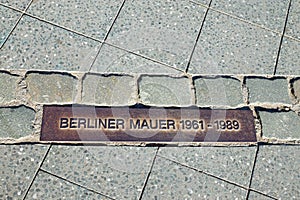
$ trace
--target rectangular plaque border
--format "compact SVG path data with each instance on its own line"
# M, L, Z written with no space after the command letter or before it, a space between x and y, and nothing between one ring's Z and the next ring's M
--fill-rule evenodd
M191 145L204 143L207 144L218 144L222 143L229 144L243 144L241 143L253 144L257 143L256 130L255 131L254 117L252 111L249 107L245 107L234 109L220 109L202 108L194 106L188 107L153 107L140 105L130 106L96 106L77 104L69 104L65 105L43 105L43 113L40 140L41 142L60 143L73 143L108 144L110 143L127 144L180 144ZM235 113L235 115L241 115L244 121L247 122L247 128L241 130L243 136L237 137L228 137L229 134L221 133L221 137L217 139L213 138L208 138L201 134L198 136L192 135L192 137L185 137L190 133L186 131L181 138L174 139L174 134L163 132L164 137L160 137L161 132L155 136L147 138L138 138L129 136L122 131L109 132L109 137L108 141L106 135L96 135L91 131L83 132L85 131L80 132L72 130L70 131L60 131L52 122L63 116L69 116L73 112L77 113L86 112L84 115L88 115L89 112L94 112L98 110L109 110L112 109L116 110L120 109L131 110L138 113L143 110L156 109L160 109L167 112L171 111L186 110L193 112L199 111L200 112L222 112L226 111L227 119ZM112 113L106 113L107 117ZM93 133L94 137L91 137L91 133Z

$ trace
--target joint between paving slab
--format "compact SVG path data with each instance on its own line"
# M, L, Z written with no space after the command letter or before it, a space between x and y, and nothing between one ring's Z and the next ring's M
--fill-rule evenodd
M189 164L182 163L177 161L161 155L156 155L159 157L167 160L177 164L179 165L195 171L197 172L213 178L217 179L221 181L223 181L229 184L236 186L245 190L248 190L249 188L243 185L241 185L232 181L228 180L218 176L214 175L213 174L200 169L198 169L188 165Z
M206 18L210 8L210 6L212 2L212 0L210 0L208 7L206 7L206 9L203 19L201 23L201 25L196 38L195 42L193 46L192 51L189 57L189 59L187 65L185 69L185 73L188 73L191 62L196 48L201 34L203 28L205 23Z
M276 59L274 70L273 75L275 75L276 74L279 61L281 50L284 37L284 33L285 34L288 21L289 14L291 6L292 0L289 0L289 3L286 15L285 24L284 22L283 32L282 32L279 46Z
M5 44L8 40L12 33L14 31L21 20L30 6L33 1L34 0L30 0L30 1L27 5L24 10L15 9L13 8L15 10L21 12L21 14L18 18L15 24L12 29L11 29L9 33L5 39L0 46L0 49L2 49ZM4 7L10 8L10 6L6 6ZM5 6L2 4L1 4L1 5Z

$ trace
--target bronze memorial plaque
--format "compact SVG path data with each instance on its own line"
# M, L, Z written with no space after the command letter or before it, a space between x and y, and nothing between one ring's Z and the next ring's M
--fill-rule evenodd
M151 143L186 142L257 142L256 137L253 113L248 108L238 109L204 109L195 107L183 108L171 107L173 108L157 107L100 107L81 105L65 105L61 106L53 105L44 105L41 135L41 141L71 141L94 142L147 142Z

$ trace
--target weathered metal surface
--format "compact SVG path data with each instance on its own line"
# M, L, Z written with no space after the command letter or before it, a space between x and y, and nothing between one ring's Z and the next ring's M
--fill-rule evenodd
M253 113L248 109L227 109L229 110L215 109L185 108L169 108L147 107L140 108L132 107L100 107L77 105L51 106L47 105L44 106L41 136L41 141L70 141L117 142L149 142L153 143L170 142L256 142L256 138Z

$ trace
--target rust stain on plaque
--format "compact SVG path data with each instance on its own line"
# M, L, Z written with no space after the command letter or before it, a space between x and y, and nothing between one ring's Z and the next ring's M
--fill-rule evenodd
M69 141L116 142L212 142L257 142L254 123L254 118L251 110L247 109L203 109L195 107L191 108L170 108L148 107L100 107L77 105L66 105L62 106L50 105L45 105L43 112L43 117L41 135L41 141Z

